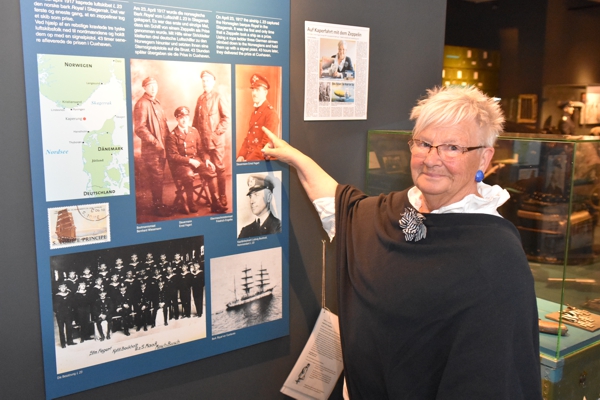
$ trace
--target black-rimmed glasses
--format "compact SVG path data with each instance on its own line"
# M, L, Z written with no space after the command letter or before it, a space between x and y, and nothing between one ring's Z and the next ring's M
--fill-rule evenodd
M440 144L435 146L427 142L417 139L412 139L408 141L412 155L426 156L430 153L431 149L435 148L439 156L442 160L449 160L454 159L467 152L486 147L484 146L467 147L451 144Z

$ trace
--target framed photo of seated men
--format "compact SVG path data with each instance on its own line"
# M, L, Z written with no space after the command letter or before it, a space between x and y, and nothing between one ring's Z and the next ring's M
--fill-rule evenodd
M232 212L232 172L231 64L131 59L132 123L135 177L136 217L138 224L164 220L190 218Z
M237 163L265 161L261 151L268 140L262 129L264 127L268 129L273 133L281 137L282 84L282 67L274 66L236 65L235 71L236 87L236 152L235 158Z
M237 226L238 240L243 239L267 235L280 233L282 229L282 198L281 181L282 175L281 171L272 171L270 172L243 174L237 174L236 178L237 198L237 207L238 213Z

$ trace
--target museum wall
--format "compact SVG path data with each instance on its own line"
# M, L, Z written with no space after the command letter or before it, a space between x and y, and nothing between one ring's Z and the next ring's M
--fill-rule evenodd
M600 42L597 37L597 28L600 24L600 5L591 1L579 0L533 0L525 2L518 0L505 0L478 4L461 0L448 0L445 44L450 45L501 50L500 97L514 97L520 94L533 93L543 100L542 90L545 85L566 84L573 85L600 84Z
M515 97L519 94L530 93L541 95L546 19L546 11L548 0L531 0L527 1L513 0L505 0L492 2L476 3L459 0L448 0L445 45L473 47L501 51L501 65L499 89L501 97Z
M565 0L548 0L548 5L544 59L543 85L558 84L584 84L600 83L600 40L598 40L598 26L600 26L600 5L584 8L567 10Z
M294 145L314 158L338 181L363 187L365 178L366 134L369 129L410 129L409 112L416 99L424 94L426 88L439 84L443 50L446 4L445 0L427 0L416 2L408 0L332 0L325 2L317 0L291 0L290 139ZM10 399L39 399L44 397L42 358L30 175L19 5L17 0L0 2L0 46L2 57L0 72L0 91L3 140L0 146L1 184L2 192L0 225L3 231L1 240L0 311L3 326L0 330L0 397ZM320 310L321 276L321 240L326 238L313 209L303 192L293 172L290 187L290 336L70 396L71 399L160 399L169 398L192 399L285 399L279 390L305 343ZM304 70L304 20L370 27L371 33L368 119L364 121L303 122ZM333 245L328 244L328 307L336 311ZM339 386L331 398L340 398Z

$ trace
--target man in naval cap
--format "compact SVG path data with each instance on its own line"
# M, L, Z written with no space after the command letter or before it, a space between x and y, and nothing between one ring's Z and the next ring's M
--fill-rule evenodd
M190 111L186 106L182 106L175 109L174 116L179 124L173 130L167 138L167 157L169 161L169 165L174 178L182 182L186 195L187 203L187 207L184 206L180 211L185 214L190 213L197 213L199 210L194 200L194 184L195 174L199 174L206 182L211 196L211 212L216 213L224 213L228 210L221 203L218 195L216 166L211 162L210 157L203 147L199 133L193 126L189 126L190 116Z
M268 102L267 97L270 87L269 83L265 77L254 73L250 79L250 86L254 108L250 118L248 131L246 136L238 153L236 162L255 161L261 161L265 160L261 150L268 142L268 138L261 128L265 127L272 133L277 134L279 125L279 117L275 111L273 106Z
M272 234L281 232L281 221L273 215L271 208L271 204L273 196L274 185L273 178L268 175L250 175L247 181L249 190L247 194L250 204L250 208L255 217L255 221L246 226L241 229L238 239Z

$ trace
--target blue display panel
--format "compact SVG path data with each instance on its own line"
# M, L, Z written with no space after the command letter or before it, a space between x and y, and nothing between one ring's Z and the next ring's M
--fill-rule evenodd
M281 162L263 160L260 150L267 142L263 127L289 140L289 57L290 1L152 1L22 0L21 7L40 306L47 398L54 398L230 351L289 334L289 226L288 169Z

